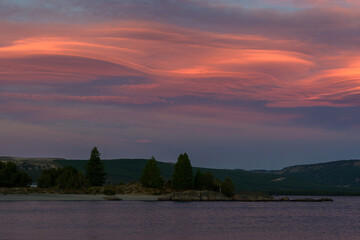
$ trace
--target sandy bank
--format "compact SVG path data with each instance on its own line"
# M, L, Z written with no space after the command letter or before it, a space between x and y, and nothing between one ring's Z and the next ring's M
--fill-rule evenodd
M104 195L100 194L96 195L86 194L50 194L35 193L31 194L0 194L0 202L3 201L103 201ZM121 199L127 201L156 201L159 196L155 195L129 195L117 194L116 196Z

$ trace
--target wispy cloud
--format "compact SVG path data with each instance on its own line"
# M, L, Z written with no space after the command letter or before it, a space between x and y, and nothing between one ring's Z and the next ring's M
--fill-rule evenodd
M140 119L127 135L133 144L150 139L155 144L157 140L152 138L151 126L158 129L166 125L168 130L188 127L187 131L194 132L194 129L225 126L236 129L252 124L266 128L271 126L308 127L311 120L317 121L318 115L308 109L318 108L326 114L330 113L323 108L346 109L360 105L360 88L359 5L356 1L321 0L317 1L254 1L250 5L249 1L117 1L104 0L44 1L40 0L18 1L0 1L0 30L4 33L0 40L0 114L11 120L33 124L46 122L54 128L61 121L78 123L87 117L97 129L107 124L116 129L121 113L112 118L96 118L87 111L78 113L79 108L100 109L103 115L110 114L120 108L125 109L124 125L131 126L136 116ZM352 120L341 121L337 118L332 118L333 124L326 124L325 128L336 129L335 125L340 123L350 127L356 127L355 121L360 117L346 112ZM145 128L141 122L144 114L157 115L153 121L147 116L148 123ZM140 131L149 133L141 136Z

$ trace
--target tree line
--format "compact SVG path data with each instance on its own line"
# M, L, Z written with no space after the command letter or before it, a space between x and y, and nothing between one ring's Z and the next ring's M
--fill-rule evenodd
M194 177L191 163L187 153L183 153L185 154L180 154L174 168L173 174L171 179L168 183L173 189L178 190L187 190L191 189L200 190L207 190L218 191L222 193L226 196L231 197L235 192L235 188L234 184L231 179L232 178L227 177L222 181L218 179L215 179L214 175L209 171L202 173L198 169ZM147 163L144 168L142 173L141 180L142 185L146 187L150 187L159 188L164 186L165 180L161 175L160 169L157 165L157 162L153 156Z
M31 177L26 173L18 170L16 164L12 162L8 162L4 163L5 162L0 162L0 187L18 187L25 186L31 183L32 181Z
M57 187L63 189L78 189L91 186L100 186L105 183L106 177L105 167L103 163L100 159L100 154L97 148L93 147L90 158L87 162L85 167L86 171L85 175L75 168L71 166L63 168L54 168L43 170L38 180L38 186L44 188ZM28 186L32 181L31 177L26 173L19 170L14 162L0 162L0 187L21 187Z
M203 173L198 169L194 176L191 163L187 153L179 154L178 159L174 167L172 178L167 181L161 176L161 172L154 157L148 160L142 171L140 182L144 187L163 188L165 185L175 190L190 190L188 189L218 191L227 196L232 196L235 191L235 186L230 178L226 178L222 181L215 179L214 175L209 171ZM62 168L54 168L43 170L38 180L38 186L42 188L50 188L54 187L62 189L77 189L86 188L92 186L101 186L105 184L106 179L106 175L104 163L100 160L100 154L96 146L91 151L90 157L85 166L85 175L74 167L70 166ZM18 170L15 163L11 162L0 162L0 187L11 187L26 186L33 181L30 176L24 172Z
M106 176L105 167L103 163L100 158L100 154L96 146L91 151L90 157L85 166L85 175L75 168L70 166L63 168L54 168L43 171L40 176L38 180L38 186L44 188L57 187L63 189L79 189L88 187L93 186L102 186L106 180Z

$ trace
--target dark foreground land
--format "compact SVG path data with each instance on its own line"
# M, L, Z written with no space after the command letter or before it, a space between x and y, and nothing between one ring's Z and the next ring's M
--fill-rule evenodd
M139 183L134 182L126 184L114 186L94 187L76 190L66 190L55 188L33 188L29 187L15 188L0 188L0 201L93 201L109 200L146 201L179 201L183 202L196 201L231 201L254 202L318 202L333 201L329 198L301 198L275 197L259 192L251 192L247 191L236 194L231 197L227 197L220 193L206 190L204 191L183 191L179 192L168 188L159 189L153 188L145 188Z
M237 193L245 190L252 191L260 191L270 195L295 195L318 196L335 196L348 195L353 196L360 195L360 160L346 160L317 164L293 166L274 171L247 171L239 169L214 169L193 167L194 174L199 169L203 172L210 171L214 174L215 178L222 179L229 177L233 180ZM134 181L139 181L143 169L147 161L146 159L117 159L113 160L104 160L105 167L108 174L107 179L108 184L117 185L121 182L126 183ZM54 159L0 157L0 161L11 161L15 162L19 169L27 172L35 182L44 169L60 167L72 166L83 172L86 161L82 160L76 160ZM166 180L171 179L174 167L173 163L158 162L161 174Z
M281 197L277 198L260 193L246 193L236 194L231 197L227 197L220 193L212 191L206 191L196 191L176 192L166 196L162 196L157 199L160 201L180 201L184 202L193 201L230 201L253 202L325 202L334 201L330 198L297 198L291 199L288 197Z

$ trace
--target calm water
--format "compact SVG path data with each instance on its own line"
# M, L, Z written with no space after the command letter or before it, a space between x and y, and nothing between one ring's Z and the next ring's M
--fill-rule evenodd
M198 240L207 239L305 239L360 239L360 197L334 197L335 202L313 203L296 203L292 202L274 203L208 202L197 203L155 202L111 202L101 201L97 202L85 201L56 202L52 201L14 202L0 202L0 239L79 239L182 239L194 239Z

